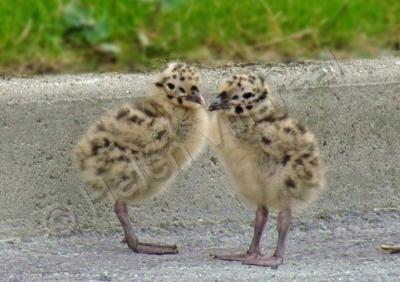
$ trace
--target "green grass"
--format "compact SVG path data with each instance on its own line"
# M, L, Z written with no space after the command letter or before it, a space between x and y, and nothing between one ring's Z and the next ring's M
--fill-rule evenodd
M295 0L281 1L252 0L248 1L210 0L86 0L79 1L52 0L0 0L0 72L7 73L75 72L98 70L117 71L128 71L152 68L167 60L178 59L207 63L234 61L259 62L330 57L329 49L338 57L360 57L379 55L382 51L397 52L400 44L400 1L356 0L341 1L337 0L323 1L310 0L306 1Z

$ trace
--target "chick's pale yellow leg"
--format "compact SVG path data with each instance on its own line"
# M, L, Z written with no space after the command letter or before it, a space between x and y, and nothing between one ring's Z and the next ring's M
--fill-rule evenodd
M287 236L291 220L291 209L286 209L279 212L278 217L278 240L277 247L273 256L269 257L261 257L251 258L243 261L244 264L253 265L276 268L283 263L283 260Z
M248 251L242 254L232 254L212 255L213 258L223 260L237 261L241 261L253 258L258 258L261 254L260 245L261 237L267 221L268 215L268 209L259 205L256 212L256 218L255 222L254 233L252 241Z
M116 215L120 222L123 228L124 232L124 238L121 243L127 243L128 247L132 250L137 253L150 254L160 255L167 254L177 254L178 250L176 245L161 245L146 243L141 243L135 235L133 229L132 225L129 219L128 208L125 202L121 200L117 200L114 207Z

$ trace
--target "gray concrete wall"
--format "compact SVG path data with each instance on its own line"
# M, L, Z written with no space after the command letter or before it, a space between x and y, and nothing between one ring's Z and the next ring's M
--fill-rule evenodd
M16 236L26 236L48 233L63 233L83 229L110 230L118 226L110 205L103 203L94 203L87 197L86 190L71 167L71 149L88 126L107 110L134 97L144 95L146 86L152 76L145 74L86 74L84 75L42 76L30 78L4 78L0 80L0 239ZM400 58L384 58L377 60L336 61L282 65L251 65L202 70L204 78L203 91L207 100L217 91L220 80L236 71L247 70L258 72L266 76L275 89L278 99L295 116L309 124L320 140L322 153L328 168L327 189L320 199L297 217L301 219L354 210L400 208ZM251 209L239 201L230 190L229 180L211 150L207 149L198 160L182 174L166 193L139 207L132 207L132 217L135 223L141 226L167 227L225 223L232 221L250 221L253 215Z

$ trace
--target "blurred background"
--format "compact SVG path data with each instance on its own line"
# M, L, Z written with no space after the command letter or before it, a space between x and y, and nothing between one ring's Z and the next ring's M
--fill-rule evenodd
M296 0L281 1L275 0L250 0L246 1L212 0L0 0L0 74L7 75L117 71L122 72L143 71L155 68L169 60L177 59L211 66L237 62L262 63L360 57L373 57L385 55L398 55L400 51L400 0L350 0L346 1Z

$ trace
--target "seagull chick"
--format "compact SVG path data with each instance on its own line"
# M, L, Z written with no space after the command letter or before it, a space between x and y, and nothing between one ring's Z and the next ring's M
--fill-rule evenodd
M260 77L249 74L233 75L223 83L219 94L208 109L215 112L212 119L211 140L218 154L232 178L234 186L239 193L246 199L257 206L254 234L249 250L243 254L214 255L216 259L241 261L246 264L275 267L283 263L285 244L293 210L304 206L315 199L324 186L324 171L317 144L314 135L300 122L291 118L274 103L269 86ZM278 240L277 247L273 256L267 257L262 256L260 248L260 240L267 221L269 209L274 209L278 211Z
M171 63L161 73L157 75L146 96L137 99L102 117L97 123L90 127L84 136L75 147L74 156L76 166L80 172L82 178L96 198L109 199L114 205L115 212L124 230L124 241L135 253L158 254L173 254L178 253L176 245L159 245L140 242L135 235L129 217L127 205L139 204L163 191L176 176L180 170L187 167L200 152L206 140L208 132L208 116L204 106L204 100L199 92L200 76L197 70L183 63Z

